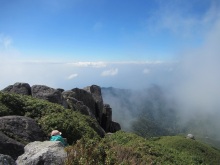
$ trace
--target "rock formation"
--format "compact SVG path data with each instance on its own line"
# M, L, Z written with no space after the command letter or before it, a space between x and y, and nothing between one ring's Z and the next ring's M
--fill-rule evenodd
M32 142L38 140L38 141L42 141L46 139L46 135L44 133L40 128L38 124L36 123L34 119L28 117L22 116L3 116L5 117L0 117L0 131L5 132L3 133L11 138L15 139L19 142L27 143Z
M10 85L2 90L4 92L15 93L25 95L31 95L31 88L29 84L27 83L18 83L20 82L13 84L15 85Z
M105 132L111 132L113 133L121 129L120 124L116 123L117 122L112 121L112 109L109 104L104 104L104 106L102 116L102 120L101 125L104 129L105 130L107 131Z
M25 145L11 138L6 135L1 131L0 132L0 153L6 155L10 155L15 161L17 158L17 157L24 153L24 147Z
M85 115L88 115L95 118L95 110L94 112L95 107L95 103L91 95L87 92L81 89L75 88L74 89L66 91L63 92L62 95L64 99L64 103L68 103L67 104L66 108L69 108L75 111L78 111Z
M33 97L46 100L53 103L62 104L62 98L61 91L59 90L54 89L46 86L44 85L35 85L31 87L31 91L32 97Z
M3 165L16 165L15 162L10 156L6 155L0 154L0 164Z
M187 134L186 138L189 139L195 140L195 138L193 134Z
M104 105L100 86L95 85L89 86L82 89L76 88L74 88L70 90L64 91L65 90L59 88L57 89L52 88L44 85L33 85L31 88L30 85L26 83L16 83L13 85L11 85L7 87L2 90L3 92L18 93L16 94L30 95L33 97L46 100L50 102L60 104L64 106L65 108L69 108L75 111L78 111L85 115L88 115L94 118L96 118L97 121L103 129L107 132L115 132L121 129L119 124L115 122L112 121L112 110L110 106L111 105L105 106Z
M46 139L46 136L35 121L35 120L32 119L27 117L21 116L3 116L5 117L0 117L0 153L4 154L9 155L14 159L15 159L24 152L24 148L25 144L38 140L38 141L42 141Z
M17 165L60 165L64 164L67 154L64 149L64 147L62 143L58 141L46 141L42 142L36 141L26 145L24 149L25 151L23 155L19 156L17 160L16 161Z
M96 117L100 124L102 120L103 108L104 108L103 105L103 100L101 92L101 88L100 87L96 85L92 85L92 86L85 87L84 90L85 90L90 93L91 93L92 96L95 102L95 109Z

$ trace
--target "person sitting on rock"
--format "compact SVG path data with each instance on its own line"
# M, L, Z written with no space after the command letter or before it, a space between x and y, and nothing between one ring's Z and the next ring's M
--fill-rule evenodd
M57 130L53 130L51 133L51 136L50 141L60 141L64 146L68 146L67 145L66 139L65 141L64 139L61 135L62 133Z

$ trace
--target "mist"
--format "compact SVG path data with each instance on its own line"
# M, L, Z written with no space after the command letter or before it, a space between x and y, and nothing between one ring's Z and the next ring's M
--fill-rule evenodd
M174 123L183 129L187 127L188 133L194 133L204 137L211 137L220 140L220 120L219 122L220 114L220 76L219 72L220 68L220 49L219 45L220 41L220 22L219 20L207 35L206 39L202 46L195 49L188 48L178 55L178 60L170 66L170 72L158 72L156 73L153 81L140 90L128 90L127 92L116 89L113 93L105 91L103 93L104 101L110 104L113 110L113 118L122 125L122 129L127 130L131 130L132 122L136 120L143 112L144 107L146 112L149 111L153 112L152 118L157 119L160 114L166 115L171 118L167 122L172 122L173 119L171 113L175 113L176 119L178 122ZM156 88L159 89L155 91Z
M220 41L220 34L218 30L216 30L220 28L220 23L217 23L210 34L207 37L207 39L203 46L197 50L192 50L188 51L186 55L184 55L178 67L175 72L175 75L173 81L176 85L173 87L174 95L177 98L178 102L186 114L191 113L209 113L209 114L218 112L220 107L219 97L220 95L220 76L219 72L220 68L220 49L218 45Z

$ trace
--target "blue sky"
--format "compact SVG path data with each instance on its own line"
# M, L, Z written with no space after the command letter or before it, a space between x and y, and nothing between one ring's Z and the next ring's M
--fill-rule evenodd
M182 58L182 54L191 50L200 49L205 46L211 36L215 36L215 29L219 22L219 14L220 4L219 0L147 0L41 0L0 0L0 52L1 64L0 68L1 88L16 82L27 82L32 85L37 84L43 84L54 87L59 87L67 89L95 84L102 86L109 86L130 88L134 86L144 87L147 83L162 82L168 82L165 75L170 75L174 68L174 63Z

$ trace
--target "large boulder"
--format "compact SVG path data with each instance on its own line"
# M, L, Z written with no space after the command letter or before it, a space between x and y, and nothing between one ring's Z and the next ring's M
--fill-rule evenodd
M79 111L81 113L85 115L88 115L94 118L96 117L94 115L89 108L88 106L87 108L86 104L85 106L83 102L78 100L74 98L70 98L70 96L67 100L66 98L67 105L68 103L68 108L69 108L75 111Z
M193 134L187 134L186 138L189 139L195 140L195 138Z
M13 160L11 156L7 155L0 154L0 164L3 165L16 165L14 160Z
M18 82L13 85L11 85L7 87L2 90L4 92L15 93L25 95L31 95L31 88L29 84L27 83L22 83Z
M24 153L24 147L25 145L7 136L1 131L0 132L0 152L1 154L10 155L15 161L17 158L17 157Z
M44 85L34 85L31 87L32 97L33 97L46 100L53 103L62 104L63 102L61 91L62 90L52 88Z
M121 130L121 127L119 123L112 121L111 122L109 128L109 132L113 133L118 131Z
M90 116L95 116L95 117L99 116L98 113L97 111L96 113L96 103L91 94L91 93L88 92L82 89L76 88L74 88L74 89L66 91L65 90L62 94L64 99L67 101L68 107L74 110L82 111L82 112L90 114ZM82 106L85 105L86 107ZM89 109L85 108L88 107Z
M0 131L4 132L4 134L5 134L11 138L24 144L26 144L33 141L41 141L45 140L46 136L40 128L38 124L37 124L35 120L28 117L20 116L3 116L5 117L0 117Z
M17 165L56 165L60 165L64 164L67 154L64 149L64 147L62 143L58 141L48 141L40 142L37 141L30 143L24 147L25 152L23 155L19 156L17 160L16 161Z

